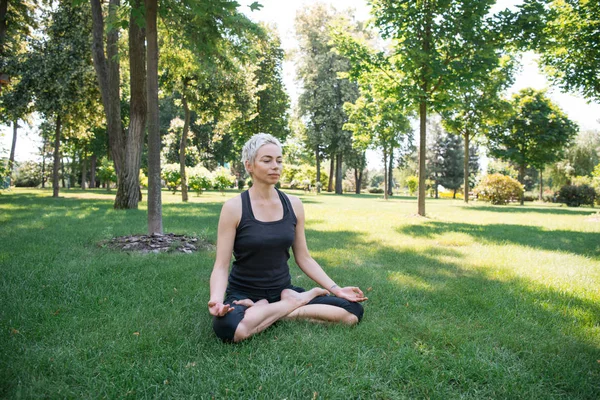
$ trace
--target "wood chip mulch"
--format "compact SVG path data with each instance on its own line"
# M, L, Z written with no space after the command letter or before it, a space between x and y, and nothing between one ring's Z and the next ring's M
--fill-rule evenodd
M190 254L199 251L210 251L215 250L215 246L203 239L170 233L162 234L155 234L149 235L131 235L118 237L101 242L99 246L128 252L151 253L177 253L175 252Z

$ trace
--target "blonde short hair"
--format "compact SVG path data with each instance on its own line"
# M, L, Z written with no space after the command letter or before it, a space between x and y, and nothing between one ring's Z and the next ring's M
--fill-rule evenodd
M265 133L259 133L254 135L244 144L242 152L242 157L241 161L246 169L246 160L251 164L253 164L256 158L256 155L259 148L267 144L273 144L279 147L280 150L282 150L282 145L280 141L275 137L269 134Z

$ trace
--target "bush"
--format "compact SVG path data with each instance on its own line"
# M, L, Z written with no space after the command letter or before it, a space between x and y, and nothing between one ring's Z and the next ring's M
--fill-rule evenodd
M581 205L589 205L593 206L596 194L594 188L593 188L586 184L580 185L566 185L562 187L559 191L558 197L558 201L562 203L566 203L570 207L577 207Z
M223 167L219 167L213 174L213 184L214 188L220 191L224 191L226 188L230 188L234 185L236 181L236 177L231 174L230 170Z
M246 184L245 180L241 178L237 180L237 186L239 190L243 190Z
M507 204L510 200L517 200L523 192L523 186L515 179L508 176L497 173L485 176L474 190L478 197L480 199L491 202L492 204L499 205Z
M197 166L188 170L188 184L191 190L195 191L198 196L204 191L209 189L213 186L212 180L212 176L209 170L201 166Z
M528 191L523 194L524 201L531 202L535 201L539 199L539 193L535 193L530 191Z
M410 176L406 178L406 184L407 184L410 196L413 196L417 190L418 186L418 177L414 176Z
M28 161L21 164L19 164L15 171L14 186L19 187L36 187L41 185L42 179L41 165L32 161Z
M286 165L283 169L281 178L281 182L288 184L293 188L307 188L309 185L312 186L316 184L316 167L308 164L303 164L301 165ZM321 170L320 174L321 182L325 182L329 180L328 174Z
M368 189L369 193L382 194L384 193L384 189L380 188L375 188L373 187Z
M98 179L106 184L107 190L110 190L110 183L117 183L117 176L113 164L113 162L105 158L100 161L100 166L98 169L97 175Z
M139 182L140 186L144 188L148 188L148 177L146 176L142 170L140 170L139 177Z
M8 175L8 165L7 167L6 162L4 159L0 159L0 190L9 188L10 184L10 178Z
M166 187L174 193L176 193L178 187L179 187L181 183L180 164L170 163L172 164L165 164L162 169L161 174L162 179L164 180Z
M253 182L251 178L249 179L248 179L246 183L249 189L250 188L251 188L253 184Z

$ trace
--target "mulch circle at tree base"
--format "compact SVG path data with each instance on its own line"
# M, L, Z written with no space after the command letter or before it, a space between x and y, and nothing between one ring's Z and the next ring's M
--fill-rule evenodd
M164 234L155 234L149 235L131 235L118 237L101 242L99 246L128 252L151 253L177 252L190 254L202 250L214 250L215 246L203 239L170 233Z

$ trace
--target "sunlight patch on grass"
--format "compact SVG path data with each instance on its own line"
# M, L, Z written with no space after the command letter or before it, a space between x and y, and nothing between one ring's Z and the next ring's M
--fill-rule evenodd
M388 274L388 280L401 287L407 287L416 289L420 290L431 291L434 289L432 285L419 278L412 276L405 275L399 272L393 272Z

